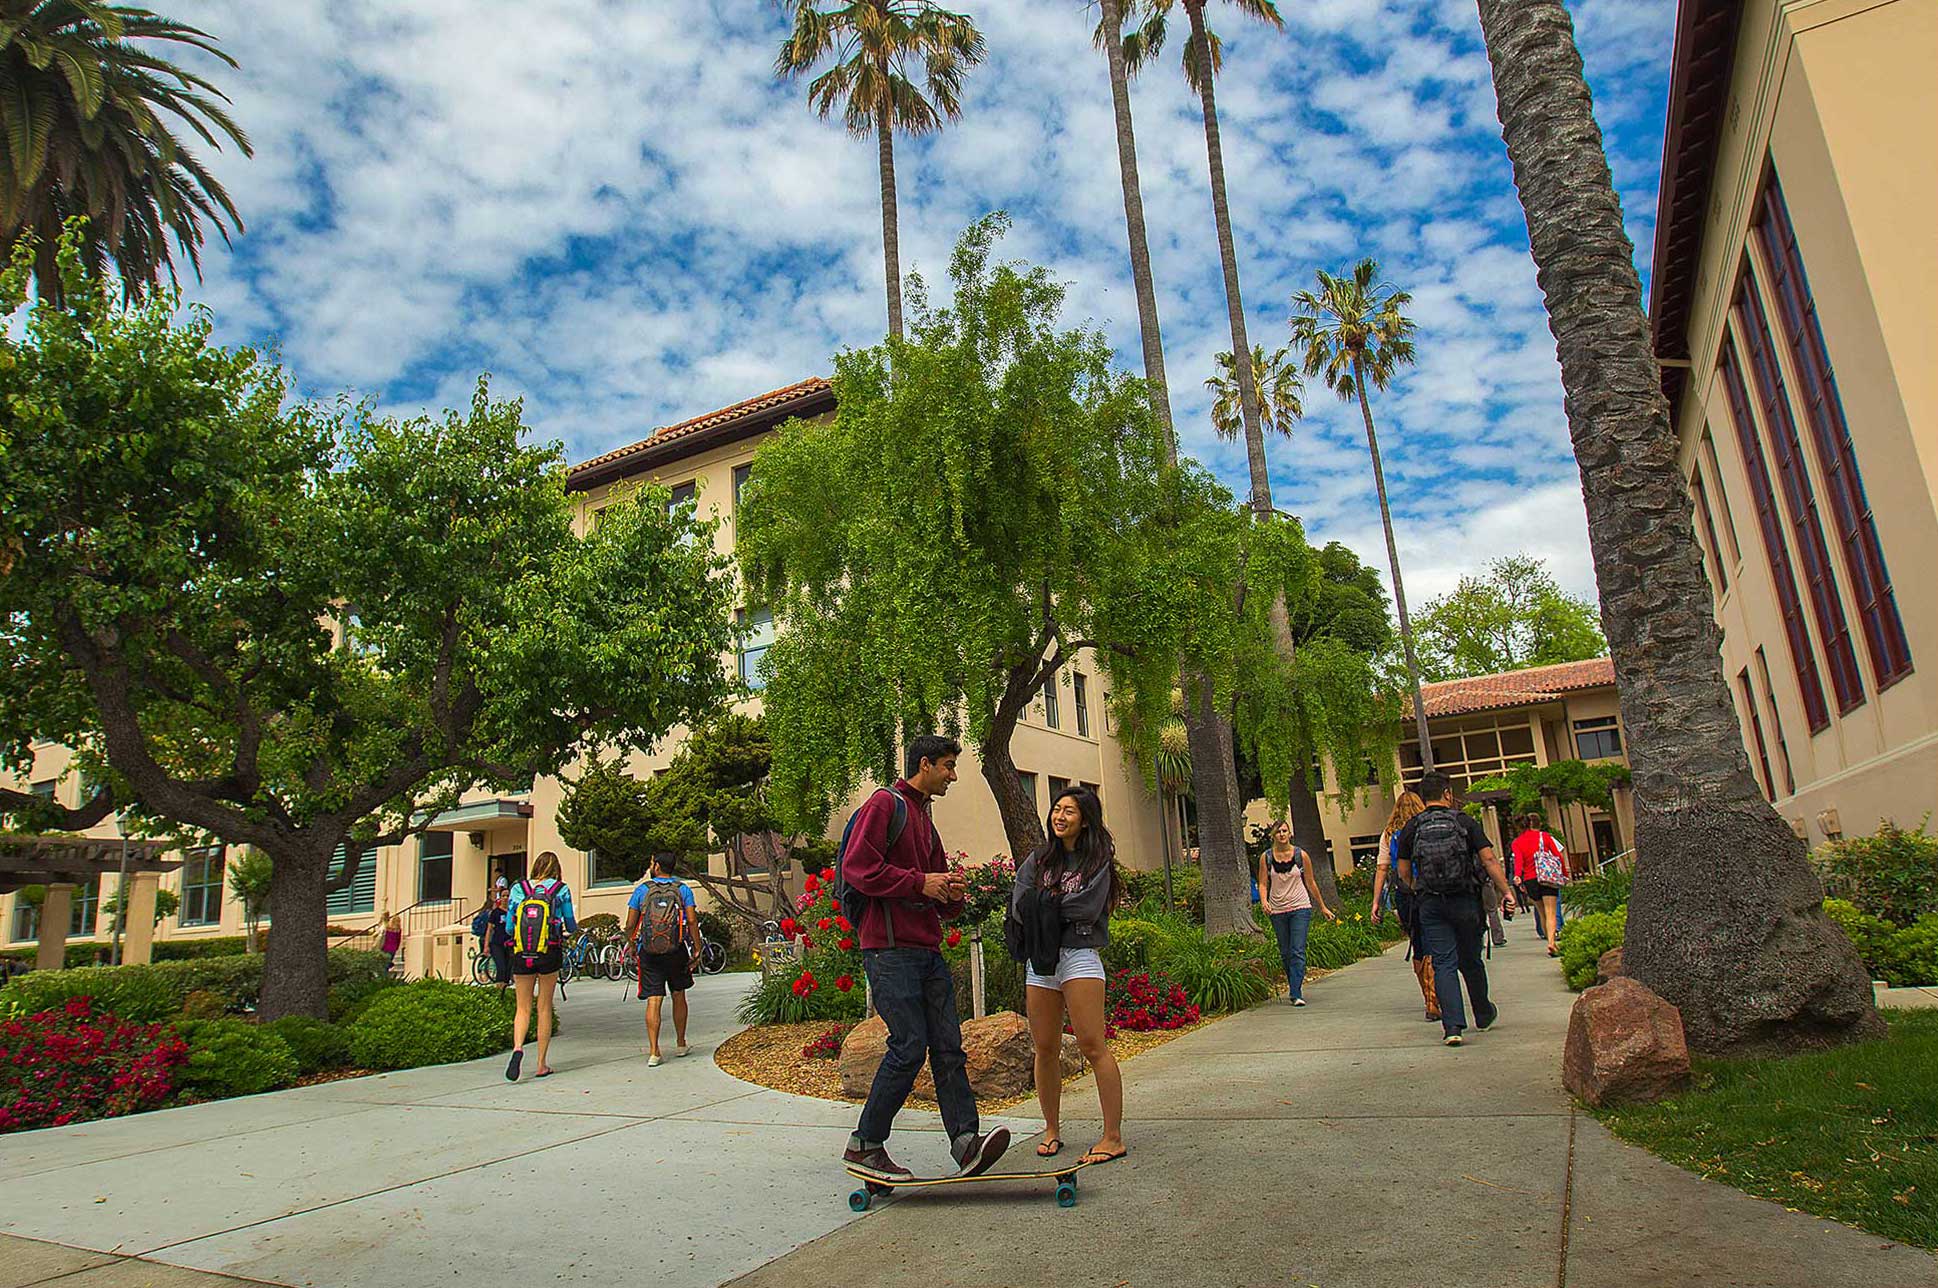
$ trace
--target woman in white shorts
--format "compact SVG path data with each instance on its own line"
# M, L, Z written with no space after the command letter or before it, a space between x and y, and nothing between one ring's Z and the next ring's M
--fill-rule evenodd
M1030 964L1026 977L1026 1005L1033 1039L1036 1091L1046 1127L1036 1153L1045 1158L1061 1153L1060 1108L1062 1041L1065 1016L1097 1080L1103 1120L1103 1136L1082 1160L1094 1164L1112 1161L1128 1153L1122 1138L1122 1080L1106 1038L1105 971L1100 951L1108 941L1108 917L1120 894L1113 842L1103 822L1099 797L1087 788L1072 786L1057 794L1048 817L1049 840L1019 865L1010 903L1008 938Z

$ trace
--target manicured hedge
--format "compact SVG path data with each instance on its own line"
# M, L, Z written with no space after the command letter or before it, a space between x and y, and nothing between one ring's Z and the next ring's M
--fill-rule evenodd
M190 1098L213 1099L261 1093L290 1085L298 1075L298 1063L288 1044L271 1028L233 1019L183 1021L174 1026L188 1047L188 1061L180 1069L179 1082L182 1093Z
M476 1059L510 1049L514 999L498 990L477 988L439 980L426 980L381 991L356 1020L348 1025L351 1062L358 1068L390 1070Z
M1609 950L1623 945L1628 907L1624 905L1611 912L1590 913L1568 920L1557 934L1556 943L1565 977L1570 988L1579 991L1594 984L1600 957Z
M299 1075L306 1075L347 1067L350 1061L350 1037L345 1028L306 1016L287 1016L263 1026L285 1042L296 1061Z
M101 1008L132 1022L151 1022L169 1019L179 1014L190 993L206 991L222 998L230 1012L240 1014L253 1010L260 998L263 958L258 954L118 967L86 967L54 972L31 972L0 988L0 1015L27 1015L55 1007L74 997L92 997ZM335 948L328 954L331 985L379 977L385 972L381 953Z
M1828 899L1824 905L1826 913L1843 928L1865 963L1872 978L1882 980L1895 987L1938 986L1938 914L1925 913L1906 927L1863 912L1846 900Z

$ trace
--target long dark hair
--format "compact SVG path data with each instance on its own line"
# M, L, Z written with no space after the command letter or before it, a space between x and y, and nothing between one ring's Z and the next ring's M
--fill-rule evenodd
M1064 876L1073 869L1087 882L1100 870L1109 870L1109 890L1107 907L1115 908L1121 896L1121 879L1115 861L1114 840L1104 823L1100 798L1094 791L1080 785L1071 785L1056 793L1050 804L1052 814L1057 804L1066 797L1076 801L1083 824L1075 851L1067 850L1050 825L1048 814L1045 820L1046 841L1036 854L1039 886L1060 888Z

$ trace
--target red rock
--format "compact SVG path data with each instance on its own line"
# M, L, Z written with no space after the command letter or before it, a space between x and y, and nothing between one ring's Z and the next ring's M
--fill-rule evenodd
M1582 992L1571 1013L1563 1064L1563 1079L1566 1089L1591 1106L1660 1099L1688 1086L1690 1074L1689 1054L1678 1009L1629 976L1619 976Z
M1605 984L1612 979L1625 974L1623 966L1623 948L1618 946L1607 951L1598 959L1596 985Z

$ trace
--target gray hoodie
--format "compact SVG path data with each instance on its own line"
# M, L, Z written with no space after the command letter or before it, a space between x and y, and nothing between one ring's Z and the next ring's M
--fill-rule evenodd
M1061 904L1063 924L1061 946L1067 948L1103 948L1109 941L1108 921L1111 874L1107 864L1086 880L1080 880L1075 872L1067 874ZM1017 919L1020 899L1023 893L1033 888L1038 879L1039 865L1037 856L1031 854L1018 867L1009 904L1009 916Z

